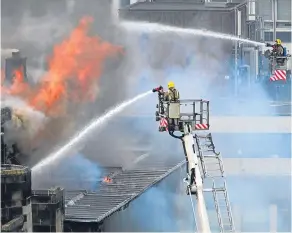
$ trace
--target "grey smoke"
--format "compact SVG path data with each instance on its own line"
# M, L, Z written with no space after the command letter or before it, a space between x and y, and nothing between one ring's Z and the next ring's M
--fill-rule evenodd
M90 32L99 36L105 40L115 44L119 44L119 38L117 35L117 31L111 19L111 5L109 1L101 1L90 0L85 3L79 0L57 1L51 1L41 2L36 0L16 1L5 0L1 1L2 7L2 41L1 48L16 48L20 50L24 56L28 56L28 73L30 81L37 82L39 77L46 71L46 59L55 44L61 42L76 25L82 16L93 16L95 20ZM60 119L52 125L49 125L49 136L31 156L31 161L27 162L33 165L55 147L61 144L69 138L72 133L83 126L91 119L113 105L127 97L125 89L127 76L123 72L121 65L124 59L113 59L105 64L103 75L101 78L101 92L98 101L94 105L87 104L69 107L69 118L64 119ZM120 140L115 136L111 136L112 140ZM95 145L100 143L98 141Z

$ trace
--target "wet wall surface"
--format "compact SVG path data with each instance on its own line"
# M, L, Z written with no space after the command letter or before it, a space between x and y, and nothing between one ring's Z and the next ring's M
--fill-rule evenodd
M274 134L274 133L269 134L267 133L234 133L230 134L220 133L213 133L213 139L217 150L222 154L223 158L269 158L273 157L286 158L291 158L291 134L285 133Z

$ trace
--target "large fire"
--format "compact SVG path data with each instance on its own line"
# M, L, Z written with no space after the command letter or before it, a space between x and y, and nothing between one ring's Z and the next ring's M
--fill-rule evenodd
M52 55L48 58L48 70L46 74L38 80L40 81L36 86L32 87L25 82L21 68L14 71L14 77L13 84L8 88L2 87L2 90L9 94L19 96L25 100L29 105L37 110L41 111L48 115L53 115L60 114L66 110L66 103L71 102L90 101L95 100L98 88L98 82L103 70L104 61L110 56L116 55L122 52L122 48L104 41L97 36L90 36L88 33L90 25L94 20L90 17L85 17L80 20L78 25L64 41L54 47Z

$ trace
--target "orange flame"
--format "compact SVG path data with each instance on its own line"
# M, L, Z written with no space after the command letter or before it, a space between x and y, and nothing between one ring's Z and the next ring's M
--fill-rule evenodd
M112 183L112 179L110 177L106 176L105 178L104 176L103 182L108 183Z
M53 52L48 61L48 72L40 79L41 81L37 87L33 88L29 87L23 78L23 73L20 68L13 73L15 77L12 85L9 89L10 94L24 97L31 106L50 115L60 114L60 111L64 110L66 102L89 101L96 99L96 88L103 69L103 63L108 57L122 52L122 48L103 41L98 36L89 36L88 32L90 25L94 20L90 17L84 17L80 21L78 26L70 33L69 37L59 44L54 47Z
M13 71L13 82L11 87L10 88L9 93L13 95L23 95L27 93L25 93L29 88L28 84L26 83L25 82L24 78L23 67L19 67L19 68Z

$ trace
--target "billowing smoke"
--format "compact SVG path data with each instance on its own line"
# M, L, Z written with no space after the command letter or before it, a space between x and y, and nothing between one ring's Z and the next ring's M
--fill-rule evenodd
M4 127L8 133L5 134L5 142L9 145L16 143L21 151L25 154L32 150L33 143L35 140L39 132L44 129L44 125L48 122L48 119L43 112L38 111L27 105L27 103L21 99L17 97L9 96L11 95L6 95L2 93L1 100L1 107L8 107L13 109L13 120L5 123ZM21 116L26 115L26 117L24 120ZM22 126L25 125L25 127Z
M88 159L84 155L77 153L71 156L69 162L68 160L60 159L57 163L52 165L49 169L45 169L43 176L39 177L37 176L33 177L33 188L49 188L57 184L61 186L67 190L81 190L96 191L103 178L103 169L96 163L94 163ZM66 166L63 165L66 164Z
M89 120L117 102L126 98L125 86L127 82L121 66L123 60L120 53L122 49L119 44L116 30L111 18L111 5L109 1L88 1L85 5L82 1L42 2L29 0L24 3L17 1L2 1L2 48L18 48L23 55L28 57L28 75L30 86L25 81L19 69L15 73L15 79L12 86L1 88L3 93L21 98L31 108L43 113L48 119L44 129L38 134L37 147L33 151L27 151L30 155L26 164L34 164L51 151L55 147L60 145Z

